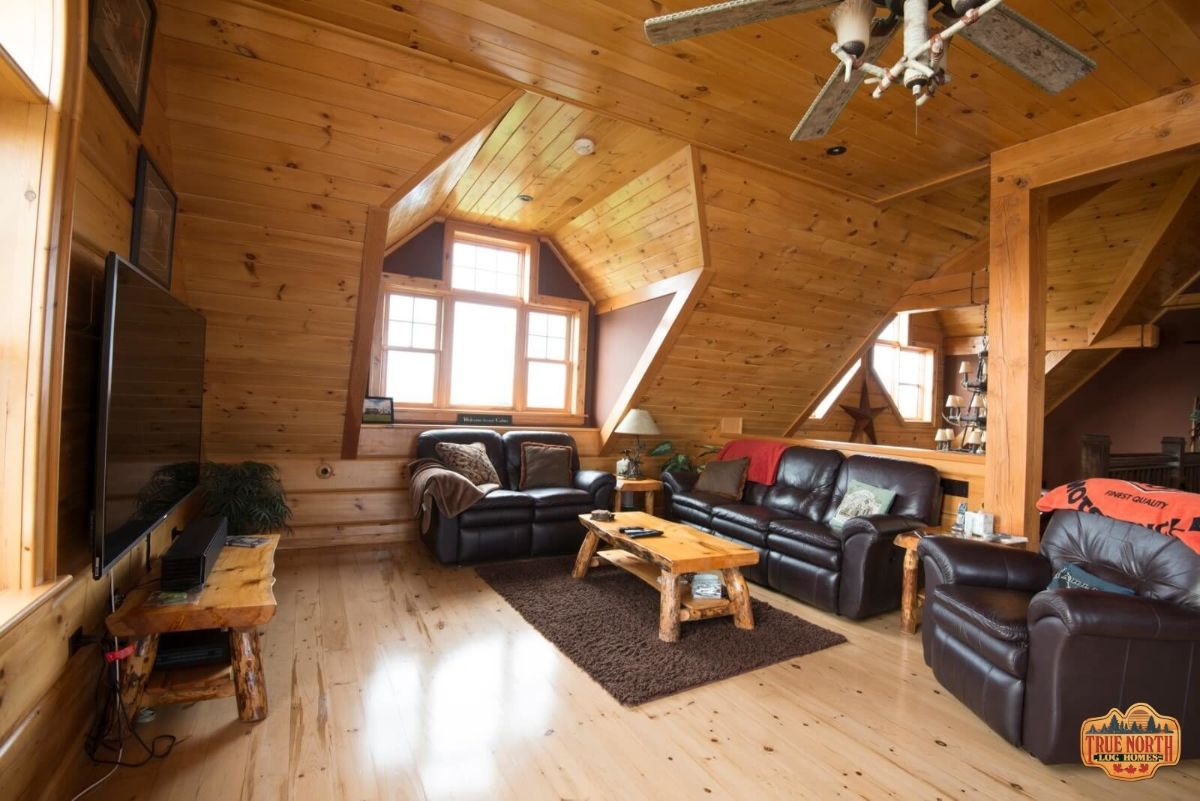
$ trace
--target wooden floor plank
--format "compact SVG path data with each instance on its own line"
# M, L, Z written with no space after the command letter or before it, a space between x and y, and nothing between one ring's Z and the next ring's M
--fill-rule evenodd
M630 709L622 707L531 627L469 568L438 567L415 543L391 547L283 552L276 561L278 613L262 637L271 715L260 724L239 723L233 698L162 708L143 734L174 733L180 738L172 756L140 769L123 769L94 795L110 801L340 799L368 801L509 799L856 798L1089 799L1118 795L1122 789L1096 770L1077 765L1047 767L1004 741L937 684L922 659L921 640L900 632L898 612L860 623L833 617L754 585L753 596L848 637L846 644ZM1200 765L1184 763L1137 787L1139 799L1191 797L1200 785Z

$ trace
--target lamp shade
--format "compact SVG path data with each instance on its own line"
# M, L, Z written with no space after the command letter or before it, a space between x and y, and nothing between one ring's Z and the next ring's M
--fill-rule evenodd
M979 445L982 441L982 432L978 429L972 429L966 436L965 443L971 445Z
M865 53L870 40L870 29L875 13L875 6L872 0L845 0L832 12L831 19L839 43L846 52L855 57L861 57Z
M948 442L952 440L952 433L950 429L938 429L935 434L935 442Z
M965 407L965 401L961 396L955 395L951 395L946 398L945 407L948 408L956 408L960 409Z
M615 433L634 435L658 435L660 431L652 416L647 411L635 408L629 411L615 430Z
M970 364L966 361L962 361L957 372L961 375L966 375L970 374L971 370Z

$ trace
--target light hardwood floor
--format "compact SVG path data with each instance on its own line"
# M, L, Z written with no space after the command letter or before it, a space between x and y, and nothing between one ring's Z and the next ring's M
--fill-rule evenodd
M1200 798L1200 765L1193 761L1135 785L1121 785L1082 765L1047 767L1008 745L937 685L921 656L920 638L900 633L898 612L861 624L832 617L755 586L753 595L847 636L847 644L632 709L623 708L555 649L469 569L438 567L416 546L280 553L277 567L279 612L263 638L271 712L259 725L238 723L233 698L162 709L145 734L173 733L180 738L173 754L142 769L123 769L93 797L113 800L374 799L797 799L801 798L994 799Z

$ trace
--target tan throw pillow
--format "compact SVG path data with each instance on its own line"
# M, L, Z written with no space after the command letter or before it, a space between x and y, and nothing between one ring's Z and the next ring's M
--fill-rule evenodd
M437 443L435 449L438 458L447 468L464 476L475 485L490 484L499 484L500 480L494 466L488 456L484 444L478 442L469 444Z
M521 469L519 490L552 487L570 487L572 479L571 472L572 448L568 446L537 443L522 443Z
M701 474L695 486L696 491L707 492L736 500L740 499L744 490L749 464L749 457L731 460L710 462Z

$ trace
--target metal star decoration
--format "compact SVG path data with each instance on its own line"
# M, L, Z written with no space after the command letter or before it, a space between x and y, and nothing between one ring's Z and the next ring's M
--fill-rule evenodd
M854 442L860 433L864 433L870 444L878 444L874 423L877 416L888 410L888 406L872 407L870 403L868 381L865 375L861 385L860 399L858 407L841 404L840 408L854 419L854 426L849 438L849 442Z

